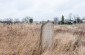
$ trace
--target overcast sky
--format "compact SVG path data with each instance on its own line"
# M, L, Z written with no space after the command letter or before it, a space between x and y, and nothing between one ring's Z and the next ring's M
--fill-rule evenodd
M29 16L33 17L34 20L47 20L47 19L51 20L55 17L59 17L59 18L63 15L67 18L70 13L77 14L81 17L84 17L85 15L85 0L0 0L0 18L10 18L8 17L13 18L24 18L25 16Z

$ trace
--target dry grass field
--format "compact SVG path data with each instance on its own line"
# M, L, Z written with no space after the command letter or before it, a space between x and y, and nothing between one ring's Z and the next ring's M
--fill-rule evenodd
M41 28L41 25L35 25L31 24L33 25L27 24L22 24L8 25L4 25L0 24L0 55L40 55L40 54L38 53L40 53L39 49L40 51L39 46L39 41L41 40L39 40ZM78 24L74 25L58 25L54 26L54 42L53 40L54 44L54 47L52 53L53 54L49 53L52 51L44 51L41 55L80 55L85 55L85 24Z

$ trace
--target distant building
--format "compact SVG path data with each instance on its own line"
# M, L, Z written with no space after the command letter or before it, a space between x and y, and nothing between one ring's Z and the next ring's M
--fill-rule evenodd
M81 20L83 21L81 22L85 23L85 18Z
M65 19L64 23L67 24L73 24L74 22L74 20L69 19Z

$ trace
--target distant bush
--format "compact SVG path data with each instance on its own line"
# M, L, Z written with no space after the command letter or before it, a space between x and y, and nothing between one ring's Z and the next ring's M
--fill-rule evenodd
M33 23L33 19L32 18L28 20L30 21L28 22Z

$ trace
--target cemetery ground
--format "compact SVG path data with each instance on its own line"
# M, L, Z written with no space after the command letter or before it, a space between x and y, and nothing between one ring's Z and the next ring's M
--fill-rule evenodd
M85 24L81 24L67 25L54 25L54 34L53 38L54 38L53 42L54 44L53 49L52 51L46 50L40 54L40 49L39 44L40 40L38 39L40 39L41 25L31 24L18 24L8 25L4 25L0 24L0 55L85 55ZM50 53L51 51L52 53L52 54Z

